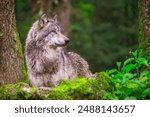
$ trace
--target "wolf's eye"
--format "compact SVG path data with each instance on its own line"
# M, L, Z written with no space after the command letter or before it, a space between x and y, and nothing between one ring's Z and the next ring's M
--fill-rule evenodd
M50 32L56 34L57 32L53 30Z
M49 23L51 21L47 20L46 23Z

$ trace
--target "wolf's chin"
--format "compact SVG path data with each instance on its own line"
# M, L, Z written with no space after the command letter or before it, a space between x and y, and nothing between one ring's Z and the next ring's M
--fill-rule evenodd
M62 48L66 46L68 44L56 44L54 45L49 45L50 50L51 49L55 49L59 47Z

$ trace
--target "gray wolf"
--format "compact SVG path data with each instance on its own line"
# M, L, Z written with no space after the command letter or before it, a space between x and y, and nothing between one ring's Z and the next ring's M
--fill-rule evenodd
M44 15L32 25L27 36L25 47L25 56L27 68L28 78L29 76L30 85L36 87L50 87L57 86L61 80L69 80L74 78L78 76L86 77L88 78L92 77L92 75L89 69L88 63L82 58L78 54L71 52L66 52L64 47L69 43L69 39L60 32L60 27L58 26L56 16L51 19L49 18L45 15Z

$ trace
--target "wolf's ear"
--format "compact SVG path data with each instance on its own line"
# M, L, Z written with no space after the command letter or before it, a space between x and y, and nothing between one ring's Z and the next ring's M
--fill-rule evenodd
M39 19L39 24L40 28L45 27L43 26L47 23L48 19L47 15L45 14L43 14Z
M57 15L55 15L52 19L56 24L57 22Z

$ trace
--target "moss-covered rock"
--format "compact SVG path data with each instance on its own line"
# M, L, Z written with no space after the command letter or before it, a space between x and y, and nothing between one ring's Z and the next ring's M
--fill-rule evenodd
M67 100L74 99L98 99L102 98L100 96L101 91L98 83L97 80L91 79L81 78L78 78L74 79L70 81L63 81L60 86L56 87L55 86L49 94L47 98L50 99L61 99L59 100L65 99L69 99Z
M7 99L16 100L20 99L25 100L34 99L39 100L37 99L52 100L80 100L78 99L84 100L82 99L91 100L96 100L103 99L103 96L106 91L111 89L109 82L110 78L108 75L103 72L101 72L97 74L97 78L95 79L80 78L76 78L72 80L65 80L60 83L60 85L52 88L44 87L31 87L27 84L22 82L14 84L10 84L2 86L0 89L0 99Z
M109 75L104 72L98 72L97 74L96 72L97 81L100 82L98 83L102 85L100 85L101 95L101 99L105 99L103 100L107 99L111 99L110 96L111 95L114 93L114 85L112 81L112 79Z
M18 83L16 84L11 84L3 85L0 89L0 99L5 99L3 100L8 99L13 99L11 100L16 99L24 99L22 96L22 88L28 86L27 84L23 83Z
M0 88L0 99L3 100L21 100L36 99L44 99L43 96L44 95L50 90L47 90L43 91L39 88L33 87L30 87L28 84L21 82L14 84L9 84L5 85Z

